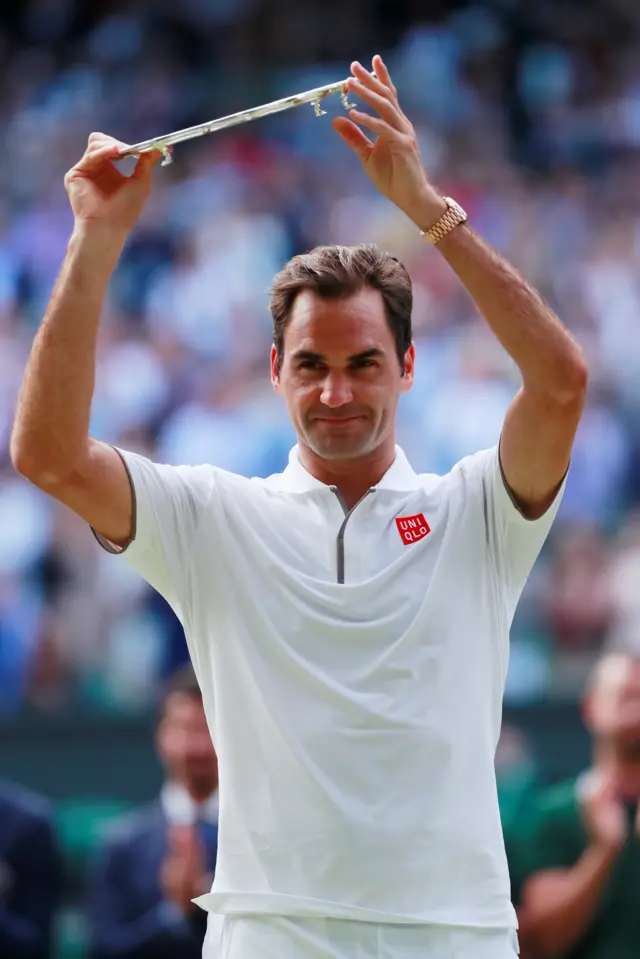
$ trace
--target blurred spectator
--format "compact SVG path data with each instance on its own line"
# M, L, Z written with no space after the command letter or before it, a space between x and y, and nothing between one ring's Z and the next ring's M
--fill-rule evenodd
M167 777L158 802L118 824L113 835L104 846L91 879L88 911L90 956L97 959L200 959L208 915L193 904L192 899L210 889L216 862L218 806L217 783L217 761L206 723L200 691L191 668L187 666L174 675L168 686L157 734L157 746Z
M52 959L52 930L55 911L61 894L62 864L56 841L51 811L43 800L5 781L0 781L0 955L5 959Z
M640 660L618 652L602 658L595 671L584 702L585 721L593 738L593 760L591 768L578 779L551 787L538 798L534 827L520 845L518 855L528 874L523 891L520 918L523 940L535 942L540 957L579 957L583 959L636 959L640 940L640 912L637 905L640 881Z
M521 836L526 836L531 826L531 813L540 788L539 773L527 738L521 729L504 722L496 752L495 764L501 819L510 874L512 901L517 908L520 900L521 878L518 871L519 861L515 853Z
M623 526L613 545L609 569L609 586L612 604L613 622L608 641L610 648L640 657L640 513L630 515L627 524Z

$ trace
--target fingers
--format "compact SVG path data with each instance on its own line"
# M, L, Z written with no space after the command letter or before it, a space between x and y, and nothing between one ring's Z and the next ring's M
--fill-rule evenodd
M152 150L141 155L138 160L131 176L133 180L144 182L150 181L153 171L158 163L162 158L162 153L158 150Z
M400 138L405 135L403 131L399 130L380 117L370 115L354 109L349 111L349 115L355 123L366 128L379 135L398 140L400 133Z
M96 176L99 172L102 177L109 171L116 178L126 179L111 162L105 169L105 164L115 160L122 149L126 149L128 145L102 133L92 133L89 137L86 151L79 161L67 174L65 178L65 184L79 175L91 177ZM140 156L130 179L149 184L154 168L162 157L161 151L153 150Z
M73 172L91 173L96 171L105 161L114 159L122 148L126 148L126 144L102 133L91 133L88 139L88 144L85 153L73 168Z
M385 86L389 89L396 100L397 100L397 91L391 79L389 72L380 55L375 54L372 63L376 75Z
M115 138L99 132L90 133L87 146L86 153L91 153L110 145L118 150L127 148L128 144L118 140Z
M394 102L396 106L400 109L397 91L392 81L388 70L381 57L377 54L372 61L373 72L370 72L357 61L354 61L351 65L352 74L361 82L370 89L377 93Z
M343 117L335 117L332 122L333 127L349 147L353 149L362 161L366 160L373 145L360 128L353 121Z
M174 824L169 834L169 848L173 856L182 860L192 859L196 858L198 850L198 839L194 826L188 825Z
M361 99L375 110L389 126L403 133L409 132L410 125L396 104L386 97L366 86L357 79L349 79L346 86L348 90L358 95Z
M74 167L75 170L84 171L88 172L96 169L107 160L114 158L118 153L120 148L116 145L109 143L94 147L91 151L87 151Z
M372 73L363 67L358 61L354 61L351 65L351 70L354 77L366 87L387 99L395 99L393 93L389 87L385 85L379 77L374 73Z

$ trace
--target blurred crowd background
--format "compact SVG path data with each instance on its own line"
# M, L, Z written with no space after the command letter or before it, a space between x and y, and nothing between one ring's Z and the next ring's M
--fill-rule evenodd
M152 700L157 683L185 653L172 615L126 567L99 552L87 530L12 473L7 454L12 409L31 340L46 306L72 224L62 179L96 128L130 143L344 77L354 56L368 63L373 50L386 53L405 108L419 130L426 165L434 182L468 207L473 224L536 283L589 353L592 381L560 519L529 586L514 629L509 702L576 696L590 662L606 646L637 648L640 643L640 526L638 522L640 433L640 72L637 31L640 12L631 1L521 3L293 2L246 0L87 4L58 0L16 4L0 32L0 113L3 131L0 200L0 708L9 715L27 705L46 711L77 703L89 708L142 709ZM153 195L117 271L104 317L92 428L96 436L171 463L212 462L243 474L263 475L280 470L293 440L284 406L271 392L267 368L270 339L267 293L272 276L289 256L319 243L375 241L405 259L416 285L417 384L401 407L400 440L417 470L444 472L463 455L495 443L518 377L445 263L419 240L411 223L371 189L358 164L324 119L305 107L175 148L175 164L157 171ZM326 102L329 112L342 109L336 96Z
M102 552L80 522L13 473L8 454L10 423L29 347L49 298L72 224L62 179L96 129L131 143L346 77L351 59L385 55L406 112L416 125L430 179L467 208L472 225L535 283L585 348L591 367L589 394L559 518L531 577L514 624L506 702L509 721L500 759L506 769L553 768L552 779L577 772L587 753L576 708L592 664L604 651L640 652L640 6L633 0L219 0L122 0L4 0L0 22L0 706L0 752L8 769L68 803L78 790L96 791L99 743L139 743L141 756L160 687L187 658L182 632L170 609L122 562ZM445 472L463 455L494 444L519 378L446 265L387 201L378 197L328 121L305 107L176 147L173 165L156 170L153 193L114 277L102 325L92 431L99 438L170 463L212 463L243 474L263 476L282 468L294 439L285 410L270 388L268 290L272 276L289 256L322 243L374 241L403 259L414 278L417 382L401 406L399 440L416 470ZM160 774L137 759L140 786L126 790L137 774L111 758L101 763L116 785L108 798L141 798ZM76 761L64 753L53 771L47 737L56 730L79 750ZM575 748L558 753L563 727L575 731ZM332 113L343 109L335 96L323 104ZM517 726L534 730L535 750Z

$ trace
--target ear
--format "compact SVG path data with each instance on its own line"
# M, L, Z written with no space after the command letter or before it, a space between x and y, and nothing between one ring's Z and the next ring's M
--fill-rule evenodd
M415 362L415 346L413 342L405 354L403 365L403 375L400 382L401 383L400 390L403 394L409 391L413 385L414 380Z
M278 357L275 345L272 344L270 356L271 374L271 381L274 388L278 394L280 391L280 380L278 366Z

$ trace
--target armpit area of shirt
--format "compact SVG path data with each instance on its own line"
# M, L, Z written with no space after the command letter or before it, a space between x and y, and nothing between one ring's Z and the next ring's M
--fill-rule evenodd
M94 537L102 548L107 552L114 555L118 555L126 551L133 541L133 536L124 545L118 545L112 542L92 527L89 527Z
M118 545L114 543L94 528L90 527L92 533L99 544L105 551L113 555L119 555L125 552L134 541L136 537L137 521L137 499L135 486L129 466L121 451L116 447L112 447L120 458L124 466L129 481L132 498L132 529L130 537L124 544Z
M528 515L511 488L504 473L500 451L500 445L498 445L496 452L500 483L505 494L518 517L519 520L526 524L533 524L545 518L557 506L563 495L568 473L568 468L546 508L539 516L530 516Z

